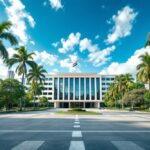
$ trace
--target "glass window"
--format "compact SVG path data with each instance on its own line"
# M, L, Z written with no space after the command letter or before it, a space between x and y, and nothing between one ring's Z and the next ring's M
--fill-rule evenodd
M68 78L65 78L64 87L65 88L64 91L65 92L64 95L65 93L64 98L66 100L68 100Z
M79 78L75 78L75 100L79 100Z
M59 81L59 99L62 100L63 98L63 78L60 78Z
M95 98L95 85L94 78L91 78L91 99L94 100Z
M103 85L105 85L104 81L102 84Z
M102 90L106 90L107 89L103 87Z
M84 100L84 78L81 78L80 83L80 99L83 100Z
M73 78L70 78L70 100L73 100Z
M115 78L111 78L112 82L114 79Z
M52 78L49 78L49 81L52 81Z
M54 100L57 100L58 90L58 78L54 78Z
M102 81L105 81L105 78L102 78Z
M107 81L110 81L110 78L106 78Z
M96 78L96 86L97 92L96 90L97 96L97 100L100 100L100 79L98 78Z
M52 95L52 92L49 92L48 95Z
M86 78L86 100L89 100L89 78Z

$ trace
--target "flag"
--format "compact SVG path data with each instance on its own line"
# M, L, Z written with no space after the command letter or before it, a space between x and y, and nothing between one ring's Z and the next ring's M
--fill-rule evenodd
M73 64L73 68L74 67L78 65L78 62L76 60Z

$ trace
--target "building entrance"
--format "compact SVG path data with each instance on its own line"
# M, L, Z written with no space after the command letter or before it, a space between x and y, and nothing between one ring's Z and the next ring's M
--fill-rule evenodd
M83 102L71 102L70 105L71 108L84 108L84 106Z

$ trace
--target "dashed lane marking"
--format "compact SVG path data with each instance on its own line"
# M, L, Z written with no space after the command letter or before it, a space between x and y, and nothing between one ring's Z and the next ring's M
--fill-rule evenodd
M12 150L36 150L45 142L43 141L25 141L20 144L11 149Z

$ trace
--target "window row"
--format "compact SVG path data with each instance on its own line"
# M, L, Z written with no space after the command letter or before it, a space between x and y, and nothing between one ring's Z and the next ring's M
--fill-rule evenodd
M100 78L59 78L59 81L58 78L54 78L54 99L57 100L57 99L62 100L62 99L67 100L85 100L100 100Z

